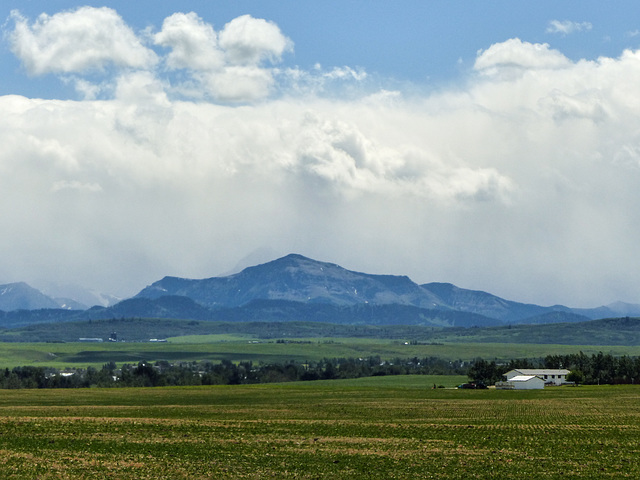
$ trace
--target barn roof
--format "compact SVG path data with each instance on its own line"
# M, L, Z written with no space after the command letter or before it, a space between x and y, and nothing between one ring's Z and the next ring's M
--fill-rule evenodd
M511 371L517 372L522 375L567 375L571 372L566 369L515 369Z
M524 382L528 381L532 379L538 378L537 376L533 375L519 375L511 378L509 381L514 382L512 381L519 382Z

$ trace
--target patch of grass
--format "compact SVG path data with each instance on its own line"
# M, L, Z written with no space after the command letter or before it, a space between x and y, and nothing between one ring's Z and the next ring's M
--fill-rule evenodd
M218 362L222 360L284 363L291 360L303 362L320 360L324 358L352 358L380 356L382 360L391 360L395 358L436 357L451 360L470 360L480 357L487 359L507 360L515 358L542 358L547 355L577 353L581 351L588 355L600 352L616 355L640 355L640 346L627 347L621 346L594 346L511 344L469 344L459 343L441 344L405 345L404 341L388 340L335 338L328 340L308 339L291 339L300 343L278 343L274 340L213 341L208 343L183 343L179 342L155 343L144 342L132 343L78 343L0 343L0 368L9 368L29 365L62 368L69 366L85 367L89 366L100 367L106 362L127 363L136 363L140 361L154 362L159 360L178 361L208 361Z
M560 479L639 478L638 440L640 433L640 388L634 386L555 388L538 391L455 390L431 389L433 377L385 377L376 379L230 387L6 391L0 398L0 478L59 478L176 479L235 478L330 479L497 478L506 479L543 478Z
M257 337L253 335L247 334L248 335L236 334L207 334L203 335L185 335L177 337L171 337L167 338L168 341L174 343L195 343L199 344L208 343L235 342L245 342L253 340Z

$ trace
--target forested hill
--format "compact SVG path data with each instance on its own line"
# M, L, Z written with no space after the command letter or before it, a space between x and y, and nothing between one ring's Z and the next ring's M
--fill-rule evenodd
M424 343L497 343L595 345L611 346L618 345L640 345L640 319L628 317L590 321L572 324L523 325L477 328L442 327L407 325L362 325L308 322L229 322L136 318L123 318L34 325L8 330L0 331L0 341L60 342L77 341L79 337L108 339L111 332L118 332L118 339L130 341L147 341L151 338L163 338L187 335L238 334L252 336L259 339L334 338L339 337L383 339Z

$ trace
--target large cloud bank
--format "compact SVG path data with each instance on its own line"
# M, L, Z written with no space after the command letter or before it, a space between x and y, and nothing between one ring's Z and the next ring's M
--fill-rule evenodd
M268 249L272 257L293 251L367 272L409 274L416 282L451 281L463 287L484 289L516 300L591 306L619 299L640 302L640 122L640 52L624 51L619 57L574 62L549 46L512 39L481 49L463 86L420 96L385 90L350 96L322 96L324 83L340 77L356 90L365 73L346 67L327 72L278 69L278 64L294 45L273 22L246 16L237 18L218 31L191 12L170 15L158 31L134 32L114 10L86 8L29 21L15 11L8 40L30 75L53 74L72 79L86 98L79 101L43 100L12 96L0 97L0 190L3 194L0 271L5 281L51 278L84 284L121 295L130 294L166 274L205 278L228 270L249 253Z

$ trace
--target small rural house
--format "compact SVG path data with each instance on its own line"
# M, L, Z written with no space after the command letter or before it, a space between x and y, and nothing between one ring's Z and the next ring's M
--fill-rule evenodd
M571 372L566 369L515 369L506 373L506 379L508 381L517 376L535 376L539 377L548 385L556 385L558 386L567 383L566 377Z
M496 389L522 390L535 389L544 389L545 381L540 377L533 375L516 375L505 381L495 383Z

